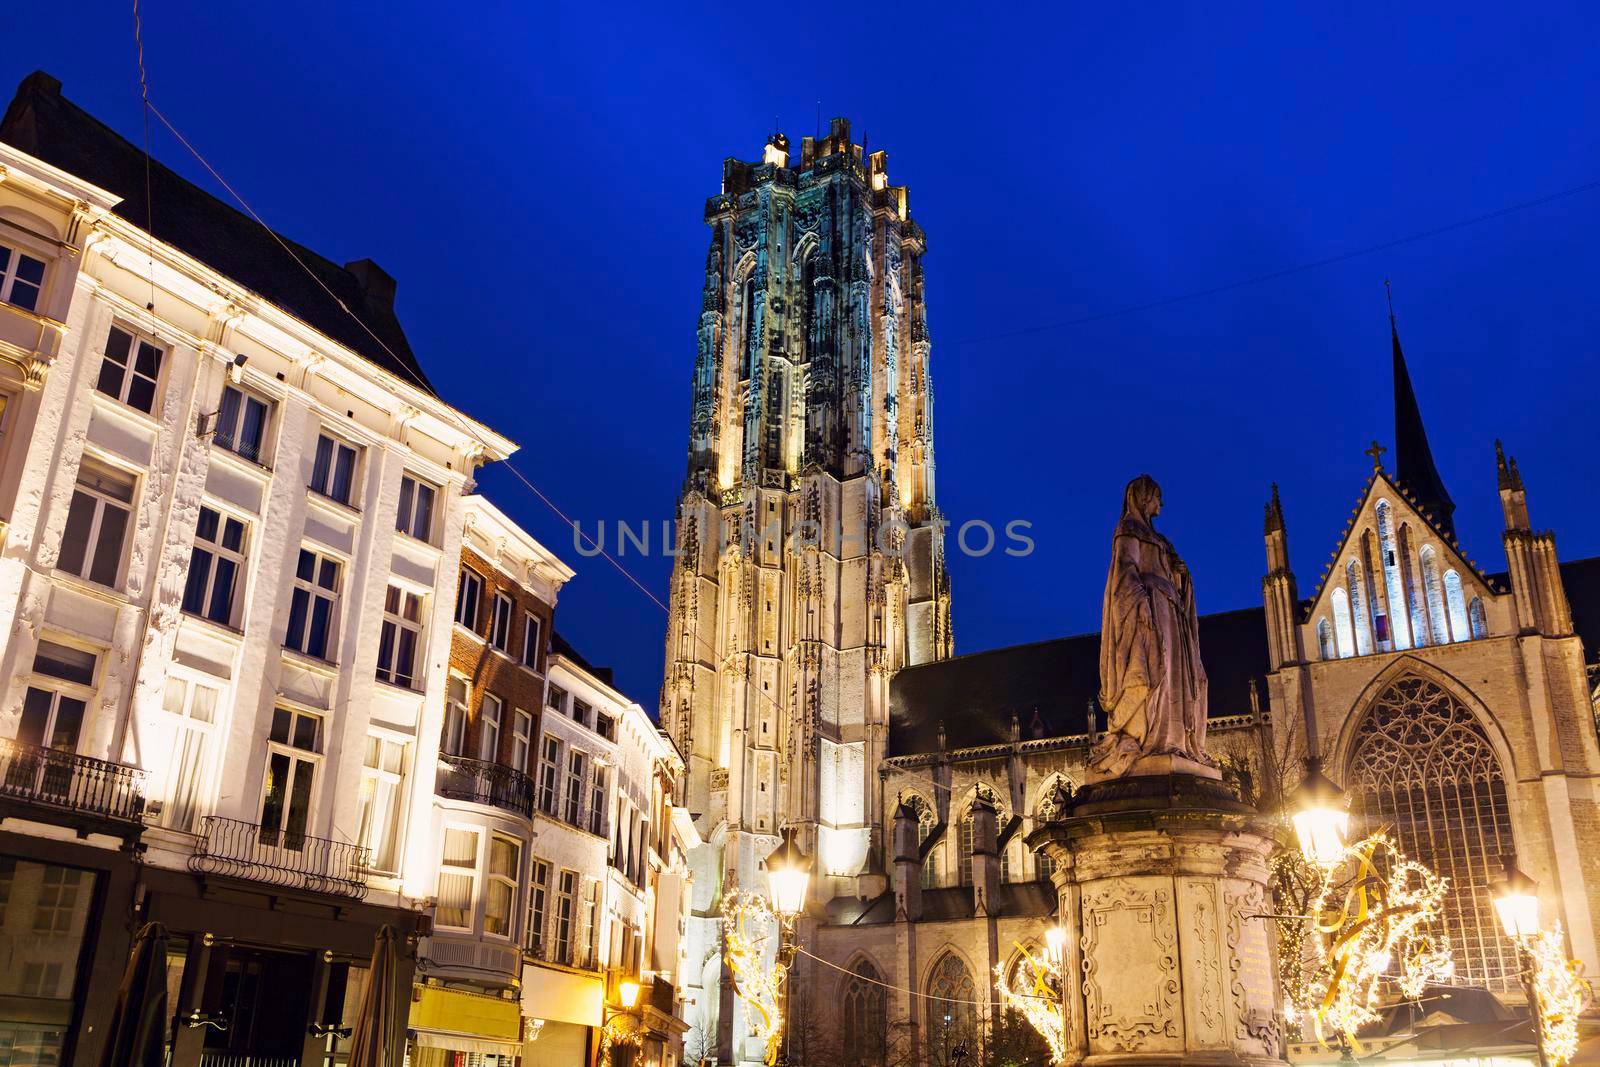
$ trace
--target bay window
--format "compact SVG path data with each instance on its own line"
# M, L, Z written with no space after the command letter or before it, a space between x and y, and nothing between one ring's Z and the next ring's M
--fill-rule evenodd
M437 926L466 930L472 929L477 894L479 830L459 827L447 827L445 831L440 866L435 922Z
M512 927L516 888L520 866L521 846L515 839L494 833L490 839L489 859L486 885L484 934L506 937L514 937Z

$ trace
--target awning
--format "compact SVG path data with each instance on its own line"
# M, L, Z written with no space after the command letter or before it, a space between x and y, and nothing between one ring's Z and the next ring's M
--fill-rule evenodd
M521 1052L521 1013L519 1002L488 995L434 986L418 986L408 1019L417 1046L470 1053L516 1056Z

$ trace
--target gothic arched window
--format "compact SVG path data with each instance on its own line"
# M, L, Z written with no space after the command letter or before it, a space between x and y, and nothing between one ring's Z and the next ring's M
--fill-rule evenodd
M1389 606L1389 622L1394 650L1403 650L1411 647L1412 639L1396 540L1394 535L1392 509L1388 501L1380 501L1375 505L1381 569Z
M1352 625L1347 591L1341 587L1333 590L1331 599L1339 658L1346 658L1355 654Z
M977 989L970 971L958 956L947 951L935 964L930 973L927 988L927 1017L925 1034L928 1048L925 1062L942 1067L950 1067L954 1064L977 1062L978 1017L977 1012Z
M1444 644L1449 642L1449 635L1444 596L1438 567L1437 554L1432 545L1421 548L1419 555L1430 633L1430 644Z
M1371 632L1365 587L1365 574L1357 559L1352 559L1346 569L1346 577L1350 600L1350 606L1354 628L1355 644L1358 656L1372 653Z
M741 379L750 379L753 369L758 342L755 308L756 291L753 271L746 280L743 293L742 312L743 324L741 366Z
M1486 617L1485 612L1481 598L1474 596L1469 605L1469 611L1470 631L1472 639L1481 639L1488 636Z
M1451 630L1451 640L1458 642L1469 640L1469 623L1461 579L1454 569L1446 571L1444 578L1444 586Z
M958 824L958 880L960 885L969 886L973 884L972 858L974 845L973 814L970 805ZM995 808L997 836L1007 823L1007 817L994 791L987 786L979 785L975 790L974 799L983 798ZM1000 882L1008 882L1010 870L1009 848L999 849L1000 869Z
M908 808L916 815L918 827L918 846L924 845L936 824L936 816L931 805L923 797L914 794L904 801ZM940 857L939 850L936 846L925 857L920 870L920 881L922 888L931 888L936 884L937 862Z
M886 990L881 973L869 960L862 958L853 965L842 986L841 1004L842 1040L841 1047L845 1054L844 1063L863 1065L881 1065L885 1059L887 1030L887 1011Z
M1325 660L1331 660L1336 658L1336 649L1334 641L1333 629L1328 619L1325 617L1318 620L1317 630L1320 659Z
M1514 989L1519 971L1514 947L1502 936L1491 899L1490 881L1501 869L1502 858L1514 851L1506 784L1498 759L1470 710L1440 686L1418 676L1404 676L1389 686L1372 703L1353 740L1348 779L1353 814L1365 834L1388 825L1403 851L1450 881L1442 925L1455 955L1456 978L1464 984L1480 984L1501 992Z

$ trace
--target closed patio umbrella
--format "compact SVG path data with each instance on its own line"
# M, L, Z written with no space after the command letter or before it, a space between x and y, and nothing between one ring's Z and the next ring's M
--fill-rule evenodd
M404 1053L402 1042L404 1020L399 1015L401 1006L396 987L398 968L395 930L386 924L377 931L368 979L352 1030L347 1067L401 1067Z
M100 1067L164 1067L166 1026L169 1015L165 965L167 930L161 923L149 922L138 931L118 993L100 1060Z

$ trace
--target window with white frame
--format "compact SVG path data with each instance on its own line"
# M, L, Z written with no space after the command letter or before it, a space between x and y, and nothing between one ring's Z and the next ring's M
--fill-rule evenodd
M504 711L504 701L497 694L485 693L481 701L480 712L479 759L485 762L497 762Z
M529 772L529 761L531 750L534 719L533 714L524 709L519 708L514 710L513 726L512 767L525 774Z
M402 478L396 524L397 531L426 542L431 542L434 508L437 491L436 487L406 473Z
M181 832L192 832L201 816L206 814L212 758L211 752L221 698L221 685L180 675L168 675L163 697L163 714L159 727L145 738L146 750L157 755L158 773L152 775L151 790L161 825ZM163 754L166 760L164 767L160 766Z
M576 872L562 869L559 876L556 900L554 946L556 962L570 963L572 959L573 937L573 926L576 913L578 876Z
M315 779L321 759L321 718L313 713L279 707L275 709L269 736L267 770L263 793L259 836L262 843L298 851L303 848L306 828L310 820Z
M574 697L571 703L571 717L575 722L588 727L591 708L588 703Z
M70 752L76 749L83 726L89 700L93 697L98 658L94 653L48 640L41 640L36 650L16 740L31 745Z
M45 262L27 254L16 248L0 245L0 301L31 311L37 311L45 270Z
M480 606L484 587L483 578L470 568L462 567L460 574L455 622L476 634L478 625Z
M441 739L441 749L445 754L459 756L464 753L468 717L469 688L467 680L463 676L453 674L448 678L446 711Z
M490 839L489 859L486 885L484 930L485 934L511 938L515 936L512 928L517 880L519 875L521 846L515 839L494 833Z
M310 549L302 548L299 553L292 594L290 616L284 643L285 647L324 660L331 659L330 650L334 643L337 624L342 567L338 560Z
M538 657L541 632L541 619L531 612L525 612L523 638L520 661L522 665L526 666L535 671L539 669Z
M552 683L547 686L546 701L546 706L562 714L566 713L566 703L568 695L561 686Z
M600 736L609 740L615 740L615 721L610 715L596 711L594 729Z
M376 674L380 680L409 689L419 688L421 683L420 672L417 668L418 651L422 646L422 596L391 584L386 591L384 617L381 630Z
M378 735L370 735L366 738L360 794L360 817L358 842L367 849L373 869L385 872L396 872L399 868L398 846L404 807L404 787L408 750L404 742Z
M489 642L492 647L503 652L507 650L510 643L513 602L510 597L502 593L496 593L493 598Z
M589 831L598 836L605 836L604 816L605 818L607 771L597 763L592 779L591 800L589 815Z
M236 625L237 594L247 563L246 526L242 521L203 504L200 509L182 604L183 611L229 626Z
M257 464L262 464L271 410L270 402L232 385L223 388L212 440L219 446Z
M98 391L148 415L153 409L164 349L149 338L137 336L117 327L111 327L96 386Z
M529 915L526 946L536 957L540 957L544 949L549 887L550 870L547 862L536 858L532 861L530 876Z
M439 877L435 922L440 927L468 930L472 928L477 892L479 831L471 828L447 827L444 832Z
M308 487L320 494L341 503L350 504L354 486L359 455L357 447L326 433L319 435L315 453L312 476Z
M106 586L116 586L120 578L135 486L134 477L87 458L81 463L71 500L57 564L59 569Z
M587 755L576 750L571 750L568 755L567 776L565 795L565 821L574 826L580 826L580 818L584 789L584 780L587 767Z
M560 745L556 738L546 736L543 740L540 758L539 775L539 803L542 810L553 817L557 810L557 780L559 772Z

